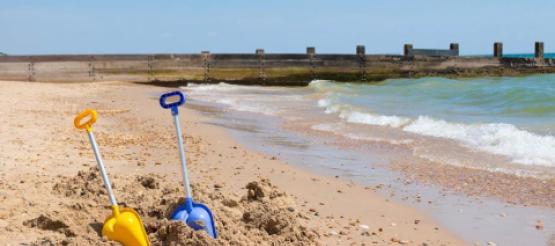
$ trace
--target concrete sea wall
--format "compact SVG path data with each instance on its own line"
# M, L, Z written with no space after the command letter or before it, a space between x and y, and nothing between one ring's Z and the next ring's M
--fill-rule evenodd
M308 47L306 54L268 54L260 49L252 54L214 54L207 52L196 54L152 54L130 55L48 55L26 56L0 56L0 80L66 82L99 81L109 81L114 80L138 82L204 82L208 83L223 82L242 84L285 85L304 85L314 79L323 79L341 81L377 81L390 78L433 76L445 76L460 77L483 76L514 75L533 73L548 73L555 72L555 60L543 58L543 43L535 43L536 53L535 58L510 58L502 56L502 44L494 43L494 57L460 57L458 44L451 44L450 50L413 49L411 45L405 45L405 53L401 55L366 55L364 46L357 46L355 54L317 54L314 47Z

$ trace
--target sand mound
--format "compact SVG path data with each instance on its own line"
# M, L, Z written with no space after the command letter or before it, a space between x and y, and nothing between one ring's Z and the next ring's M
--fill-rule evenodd
M183 223L179 221L170 221L166 219L162 219L145 225L151 241L152 245L202 245L218 244L220 245L227 243L221 239L213 240L205 231L194 231Z
M266 179L261 179L263 180L251 182L246 185L247 191L247 196L242 198L241 204L243 208L242 221L246 224L246 228L252 228L259 229L254 231L256 235L280 244L296 244L303 245L315 242L318 237L317 233L306 228L298 220L299 214L289 209L294 206L294 201L286 193L281 192Z
M39 217L23 222L23 225L30 227L36 227L40 229L45 230L53 231L61 233L68 237L74 237L77 235L71 230L70 230L68 225L62 221L53 219L44 215L40 215Z
M107 246L120 246L120 244L116 242L110 242L106 240L102 239L96 240L87 240L76 238L68 238L48 237L44 237L30 244L30 245L35 246L75 246L84 245Z
M159 183L155 178L151 177L138 176L136 179L142 186L148 189L158 189L159 187Z
M92 167L85 171L79 171L76 176L72 177L62 177L60 182L56 183L53 187L53 191L56 193L61 194L67 197L78 198L83 198L92 199L96 201L102 201L106 200L104 199L107 195L107 192L104 187L103 182L97 167ZM112 181L112 186L115 190L116 184ZM102 198L102 200L97 199Z
M318 233L303 226L300 214L291 208L295 207L294 200L285 193L281 192L266 179L250 182L246 186L246 194L242 197L236 197L225 193L206 184L195 183L192 188L195 201L206 204L213 212L219 239L213 240L205 231L194 231L179 221L171 221L167 219L178 204L183 202L183 191L178 181L165 176L153 175L119 176L111 175L112 180L120 184L113 189L121 205L135 209L142 217L152 245L258 245L262 244L279 245L316 245L319 237ZM100 231L104 218L110 214L107 196L100 176L95 166L85 171L80 171L75 177L60 177L60 181L53 186L53 193L68 198L72 201L69 209L61 211L60 216L74 217L75 223L69 224L47 216L41 216L25 223L43 229L58 232L60 236L69 236L65 238L54 236L36 241L35 245L53 245L106 244L106 240L101 238Z

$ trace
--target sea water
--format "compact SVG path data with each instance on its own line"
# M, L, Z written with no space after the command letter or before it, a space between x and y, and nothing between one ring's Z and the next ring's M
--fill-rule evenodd
M376 83L350 83L316 80L311 82L308 87L272 87L228 85L224 83L209 85L190 85L185 88L191 97L227 106L230 110L246 111L282 117L291 121L309 123L312 130L327 131L349 138L382 141L392 144L414 145L415 150L434 140L446 140L469 152L492 156L504 162L522 167L540 167L555 171L555 74L516 77L503 77L460 79L432 77L413 79L391 79ZM442 162L449 164L465 165L464 156L458 158L456 149L451 155L444 150L426 149L427 158L435 158L429 153L440 152ZM481 165L474 157L472 165ZM486 159L484 163L493 161Z
M530 53L523 53L521 54L505 54L504 57L519 58L534 58L534 54ZM544 58L555 58L555 53L545 53L544 56Z
M466 147L490 153L509 157L512 162L525 165L539 165L555 167L555 138L553 134L555 127L555 75L538 75L525 77L461 79L433 78L407 79L395 79L373 84L347 83L338 83L327 81L314 81L309 86L325 96L317 102L327 113L335 113L344 121L352 123L384 126L422 135L456 140Z

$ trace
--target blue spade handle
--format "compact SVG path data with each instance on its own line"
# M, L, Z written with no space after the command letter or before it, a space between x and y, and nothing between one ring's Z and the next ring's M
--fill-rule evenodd
M166 93L162 95L161 96L159 100L161 107L167 109L171 109L172 115L178 115L178 108L179 106L184 104L186 100L185 96L182 92L178 91L177 91ZM172 97L174 96L178 96L179 100L175 102L171 103L166 103L167 98Z
M159 102L162 107L166 109L170 109L174 120L174 124L176 131L178 145L178 149L180 158L184 189L185 189L185 198L191 198L192 194L189 181L187 168L186 157L184 149L183 140L180 124L178 109L179 106L185 103L185 97L183 93L179 91L174 91L161 95ZM166 103L166 100L170 97L174 97L178 95L179 99L177 102L170 103Z

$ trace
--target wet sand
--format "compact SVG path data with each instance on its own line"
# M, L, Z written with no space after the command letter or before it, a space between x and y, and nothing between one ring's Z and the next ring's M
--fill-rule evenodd
M380 153L384 156L389 156L387 165L378 165L403 174L408 183L416 181L425 184L438 185L450 191L462 193L468 196L477 197L492 197L508 203L523 206L534 206L555 209L555 175L554 170L547 167L533 166L527 167L529 172L536 176L526 175L516 175L521 167L515 164L506 163L506 160L489 156L485 157L493 160L489 166L485 168L475 163L463 166L451 165L441 161L418 156L418 145L439 145L445 152L445 158L458 151L457 155L467 155L470 163L477 156L484 154L462 149L450 140L436 139L424 139L412 140L416 143L398 143L391 141L370 141L349 139L326 132L311 130L309 124L288 124L284 126L298 132L303 132L308 135L315 135L325 137L333 145L345 149L355 149L361 151L369 151L373 149L386 149Z
M455 192L460 192L470 196L477 197L484 196L497 198L510 204L526 206L535 206L555 209L555 178L545 180L528 177L521 177L509 174L492 172L481 170L429 162L414 162L412 163L393 163L392 169L403 172L409 180L413 180L428 184L436 184L446 188Z
M523 172L521 166L509 163L506 159L490 156L470 150L462 148L451 140L437 139L432 139L414 136L410 143L392 140L371 140L347 138L332 133L315 130L311 128L312 122L296 123L286 123L283 127L308 135L320 136L328 140L329 144L345 149L354 149L360 151L369 151L380 149L380 155L387 159L387 165L373 165L386 168L403 174L407 180L417 181L424 184L438 185L452 191L475 197L492 197L511 204L526 206L534 206L555 209L555 171L549 167L533 166L527 167L527 173ZM462 158L467 157L467 162L460 166L451 164L447 164L436 157L430 158L425 158L430 150L434 151L443 150L445 159L450 159L454 154ZM352 131L368 131L368 129L358 129L354 126ZM373 127L375 132L384 131L379 127ZM485 167L480 165L485 161L489 164ZM390 129L385 129L386 135ZM435 149L430 148L432 144ZM478 161L472 163L473 159Z
M379 245L463 245L464 243L429 216L409 206L393 201L364 186L316 174L288 165L275 156L258 153L238 144L226 130L208 123L206 118L185 107L181 116L185 137L185 144L190 166L190 176L196 198L211 207L216 219L221 238L214 242L201 232L192 232L186 227L164 220L182 194L175 137L170 114L158 106L157 97L167 89L157 87L116 82L73 84L59 84L16 82L0 82L0 169L0 241L8 245L31 244L110 245L98 235L103 219L110 214L108 200L95 170L96 165L85 133L73 128L73 116L85 107L98 109L99 118L94 128L108 171L114 182L116 195L120 203L138 210L145 222L151 241L158 245L173 243L240 245L280 244L303 245L319 244L330 245L372 244Z

